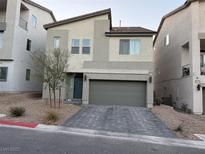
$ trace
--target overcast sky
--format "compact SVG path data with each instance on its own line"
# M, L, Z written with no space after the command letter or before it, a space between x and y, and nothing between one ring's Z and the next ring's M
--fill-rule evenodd
M113 26L119 26L119 21L122 20L122 26L140 26L148 28L155 30L157 29L162 16L183 4L186 0L33 0L36 2L52 10L58 21L59 20L60 20L92 12L104 9L111 8L112 10L112 14Z

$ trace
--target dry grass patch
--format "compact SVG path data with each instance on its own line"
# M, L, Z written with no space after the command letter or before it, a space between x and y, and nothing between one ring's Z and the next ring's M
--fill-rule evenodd
M198 138L193 134L205 134L205 115L193 115L175 111L172 107L171 107L163 105L159 106L155 106L152 110L152 112L164 122L169 128L175 132L177 136L181 138L188 139L198 140Z
M51 111L49 104L47 106L46 101L42 100L40 96L36 95L36 94L27 93L25 94L5 94L0 96L0 114L5 114L8 116L4 118L1 119L7 120L11 120L24 122L39 123L43 123L45 119L44 119L46 114ZM61 109L52 109L52 111L56 113L59 117L59 120L54 124L58 125L62 124L64 121L71 117L80 110L80 107L75 105L70 104L66 104L62 103L61 105ZM13 107L17 107L15 106L20 106L25 108L25 115L21 117L17 117L15 118L10 116L9 110Z

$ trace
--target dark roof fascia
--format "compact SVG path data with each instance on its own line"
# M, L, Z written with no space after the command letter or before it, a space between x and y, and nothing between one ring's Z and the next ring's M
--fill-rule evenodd
M184 4L171 12L164 16L163 17L158 28L156 37L155 38L153 42L153 45L155 45L157 39L160 31L162 27L165 20L169 17L176 14L177 13L185 9L190 6L191 2L195 1L197 0L187 0Z
M56 21L56 19L52 11L34 2L30 0L23 0L23 2L25 2L36 7L49 13L50 13L50 14L53 19L55 23Z
M151 37L157 34L155 33L157 32L146 32L148 33L142 32L105 32L105 36L110 37Z
M110 30L112 27L112 20L111 13L111 9L107 9L103 10L87 14L71 18L67 19L52 23L44 25L44 27L46 30L50 28L53 28L54 27L63 25L79 21L91 18L98 16L99 16L103 15L108 14L108 16L110 20Z

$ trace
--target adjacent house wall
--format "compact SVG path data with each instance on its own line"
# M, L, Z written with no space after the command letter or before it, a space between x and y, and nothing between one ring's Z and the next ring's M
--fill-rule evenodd
M31 57L31 53L36 52L45 52L47 32L43 27L43 25L54 21L49 13L31 5L26 3L19 0L15 1L11 0L8 0L7 5L6 19L7 21L7 29L4 35L3 49L0 55L2 59L11 59L14 61L6 62L0 62L0 66L9 66L8 71L8 78L7 82L0 82L0 92L12 92L35 91L42 91L42 82L37 76L37 72L43 72L43 70L36 70L35 66ZM25 5L29 9L28 14L28 30L25 30L20 27L19 28L20 8L21 3ZM26 69L31 69L31 77L30 81L26 81L25 78L26 73ZM35 29L32 25L32 15L35 15L37 18L37 26ZM31 47L31 51L27 51L26 48L28 38L32 41Z
M177 103L177 106L180 107L184 104L195 113L200 115L202 112L202 90L198 91L197 86L196 80L200 77L200 50L199 31L200 15L199 6L199 1L190 3L192 4L184 9L166 18L159 33L156 41L154 46L155 50L154 52L155 70L155 87L156 97L167 97L172 96L173 102ZM184 62L183 57L188 57L183 55L184 48L182 47L188 43L189 45L189 58L184 61L189 62L190 66L190 76L182 77L182 67ZM167 46L165 46L164 39L168 33L170 37L170 44Z
M191 17L192 15L190 7L179 12L178 13L167 18L164 22L154 46L155 50L154 53L155 71L154 75L155 83L155 91L157 97L169 97L171 94L173 101L179 103L178 105L187 104L189 108L193 108L192 99L193 101L192 88L192 78L191 76L184 78L182 76L182 66L181 59L183 49L182 46L188 42L191 43L192 34L189 32L192 28L192 22ZM167 46L165 46L165 38L168 34L170 38L170 44ZM191 55L189 58L189 62L191 62Z

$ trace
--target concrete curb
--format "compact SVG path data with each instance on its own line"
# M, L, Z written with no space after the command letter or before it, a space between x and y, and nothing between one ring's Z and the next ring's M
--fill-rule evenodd
M73 128L69 127L55 126L49 126L40 124L40 125L37 126L37 129L43 131L60 133L71 134L87 136L92 137L99 137L115 139L120 140L134 141L151 143L153 144L157 144L171 146L189 147L201 149L205 149L205 142L199 141L185 140L179 139L167 138L151 136L138 135L134 134L119 133L103 131L99 131L86 129Z
M28 130L38 131L54 133L59 133L75 135L93 137L98 137L110 139L119 140L129 141L140 142L144 142L154 144L158 144L168 146L182 147L186 147L200 149L205 149L205 142L199 141L186 140L178 139L167 138L151 136L138 135L134 134L119 133L103 131L99 131L86 129L73 128L69 127L57 126L52 126L40 124L35 128L30 128L17 126L1 125L0 123L0 127L9 128L14 128Z
M36 128L38 124L34 123L19 122L15 121L7 120L1 120L0 118L0 125L13 126L25 127L32 128Z

